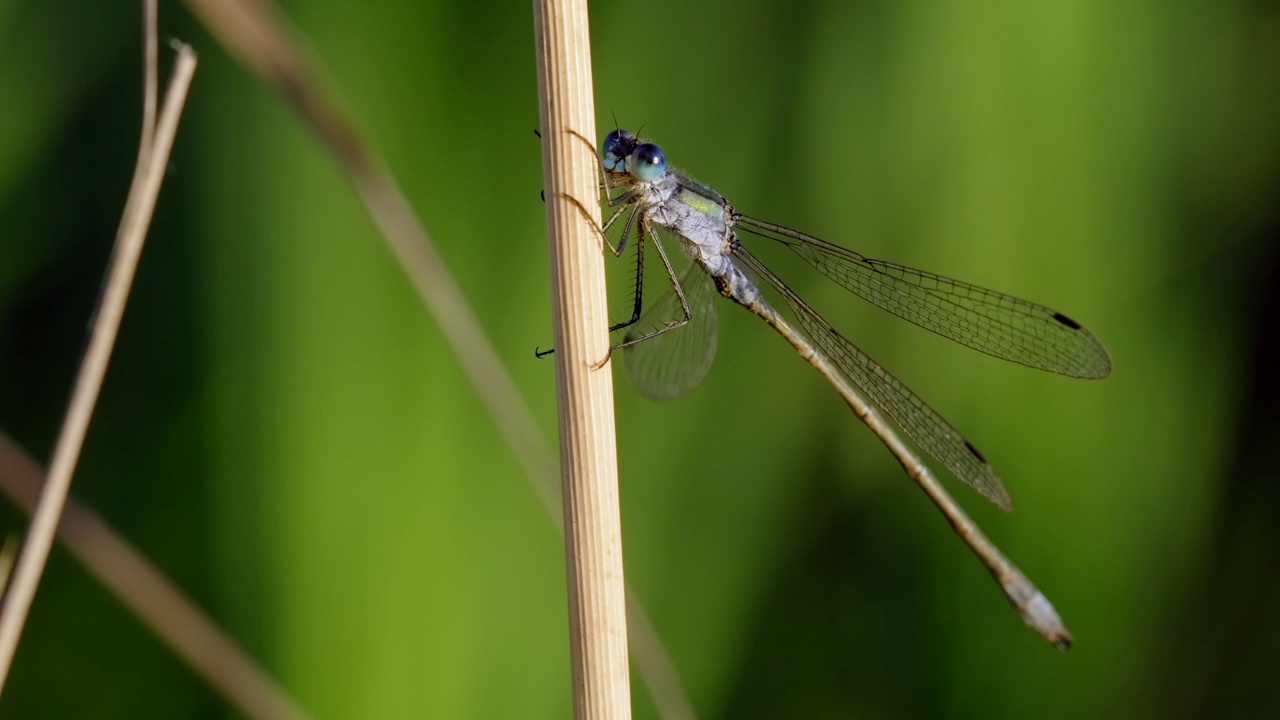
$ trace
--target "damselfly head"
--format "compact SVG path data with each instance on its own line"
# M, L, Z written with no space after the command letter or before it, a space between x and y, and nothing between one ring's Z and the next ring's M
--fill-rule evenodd
M602 158L602 165L607 172L618 174L627 174L626 160L641 142L636 137L625 130L617 129L607 134L601 146Z

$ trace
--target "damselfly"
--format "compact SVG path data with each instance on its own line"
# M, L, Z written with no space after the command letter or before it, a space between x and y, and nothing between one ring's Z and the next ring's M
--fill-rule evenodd
M600 150L608 206L617 209L601 228L601 237L625 214L621 241L609 248L619 256L634 232L638 256L633 316L610 330L628 330L618 348L639 391L653 397L673 397L694 388L707 372L715 350L715 294L722 295L756 314L777 331L832 384L859 417L877 434L987 567L1027 623L1060 648L1068 647L1072 639L1048 601L993 545L865 401L863 395L921 448L965 483L1005 510L1012 509L1006 488L982 454L948 422L880 365L840 334L743 245L743 241L768 240L786 246L822 274L854 294L895 315L980 352L1042 370L1079 378L1104 378L1111 370L1110 356L1097 338L1068 316L1041 305L928 272L869 258L807 234L742 214L716 191L667 166L663 150L622 129L608 133ZM672 292L642 313L644 243L652 242L670 279ZM658 228L675 238L692 263L678 276L660 241ZM782 316L761 293L762 285L775 291L798 320L799 329Z

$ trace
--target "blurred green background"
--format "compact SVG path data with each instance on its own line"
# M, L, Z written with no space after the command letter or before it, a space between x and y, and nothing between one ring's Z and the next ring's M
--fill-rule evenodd
M1245 717L1270 709L1280 654L1280 382L1280 6L1265 2L883 2L595 2L592 23L599 137L617 121L662 143L668 157L747 211L879 256L1045 302L1084 323L1110 347L1116 371L1100 383L1069 380L994 361L878 312L823 281L785 274L833 322L966 432L1000 470L1019 509L1006 516L946 476L958 500L1056 604L1078 642L1061 655L1023 627L979 564L824 382L755 317L722 303L719 355L706 382L683 400L658 404L638 397L618 370L617 413L627 577L652 616L700 717ZM567 718L570 692L562 543L463 373L331 159L281 100L234 64L180 4L163 3L160 32L194 44L201 60L116 352L74 489L150 556L320 718ZM554 364L532 358L552 338L531 5L387 0L376 3L285 3L340 96L401 181L552 443L556 436ZM0 426L43 461L53 445L132 171L141 111L139 8L132 2L0 1ZM234 712L61 551L54 552L0 707L3 717L234 717ZM639 681L632 687L637 718L657 712ZM0 532L21 532L26 518L5 504ZM617 316L629 311L625 281L611 286Z

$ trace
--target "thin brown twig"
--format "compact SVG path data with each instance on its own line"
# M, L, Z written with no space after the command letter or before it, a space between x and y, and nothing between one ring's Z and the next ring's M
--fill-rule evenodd
M18 534L12 533L5 537L3 545L0 549L0 597L2 597L8 585L19 548Z
M171 582L140 553L91 510L69 496L56 530L73 557L188 662L192 669L248 717L264 720L303 720L308 716L273 679ZM144 190L155 150L158 79L157 0L143 0L144 74L144 95L141 140L130 191L131 199ZM0 489L19 507L33 514L46 472L0 430ZM5 560L0 595L7 584L17 540L9 537L0 553ZM126 245L118 243L113 250L112 265Z
M144 82L144 102L140 146L134 178L140 177L154 143L158 86L158 15L157 0L143 0Z
M69 496L57 534L71 555L160 637L224 698L247 717L263 720L303 720L308 716L279 684L211 620L203 611L133 546L88 507ZM8 436L0 430L0 491L28 513L35 508L45 471Z
M106 370L163 177L188 89L196 67L196 55L188 45L178 45L177 57L162 113L157 124L153 146L139 151L147 154L148 162L143 165L142 180L133 183L126 203L104 292L95 319L91 336L55 448L49 474L18 561L0 621L0 690L6 680L21 633L52 544L69 489L71 480Z

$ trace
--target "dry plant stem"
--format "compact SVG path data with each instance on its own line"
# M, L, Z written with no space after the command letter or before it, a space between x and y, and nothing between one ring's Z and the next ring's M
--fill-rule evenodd
M48 555L69 489L71 479L106 369L165 170L184 102L196 65L195 53L188 46L180 46L162 114L157 124L154 147L144 151L149 153L142 180L134 183L127 201L105 289L95 320L90 340L55 449L48 479L33 517L32 524L16 567L13 580L0 621L0 689L6 679L21 632Z
M58 536L72 556L186 661L205 681L246 717L262 720L303 720L307 715L280 686L135 548L109 527L99 515L70 497L58 528ZM29 513L34 509L45 471L5 434L0 431L0 491Z
M144 0L142 4L143 8L144 68L144 102L141 138L134 178L140 177L154 142L158 85L158 15L157 0Z
M0 622L0 689L6 679L19 638L51 546L86 430L101 386L168 159L186 95L196 64L194 52L188 46L180 46L163 112L158 124L155 146L150 149L143 179L134 183L127 201L105 290L96 317L90 342L81 366L71 401L54 453L52 467L15 570L13 581Z
M535 0L534 6L543 147L544 185L546 190L561 443L561 464L567 562L575 718L630 718L630 702L626 626L626 594L624 586L611 371L603 256L596 229L600 224L598 203L588 203L591 216L586 219L570 199L597 197L598 157L573 135L595 137L589 33L585 0Z
M247 717L268 720L298 720L307 717L295 702L247 655L139 553L90 510L68 497L56 532L78 561L183 657L197 673ZM156 0L143 1L144 48L144 107L140 145L126 213L126 217L148 204L138 200L140 193L158 191L148 185L159 176L151 165L156 152L168 153L167 147L156 150L157 59L158 47ZM45 473L41 467L0 431L0 490L27 513L35 513ZM179 60L184 75L179 89L168 96L176 103L166 108L166 115L175 121L195 62L188 49ZM120 243L118 239L110 266L117 267L117 259L140 250L138 242ZM176 124L165 127L169 145ZM137 235L136 223L127 231ZM100 313L99 323L107 318ZM145 234L145 220L140 231Z
M11 534L6 536L2 547L0 547L0 597L2 597L5 590L7 589L13 567L16 560L19 543L16 534ZM34 508L34 500L30 505Z

